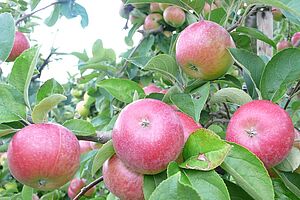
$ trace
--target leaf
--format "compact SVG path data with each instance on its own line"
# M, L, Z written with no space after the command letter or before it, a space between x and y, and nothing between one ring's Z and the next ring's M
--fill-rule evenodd
M0 125L0 137L2 137L11 133L13 133L17 131L17 129L15 129L7 125L1 124Z
M264 99L272 100L273 102L277 102L283 97L287 90L290 85L294 82L300 79L300 49L295 48L286 49L281 51L274 55L265 68L262 75L260 86L261 92Z
M75 3L72 1L66 3L60 4L61 10L61 14L67 18L67 19L76 18L74 17L80 16L81 18L81 24L82 28L84 28L88 25L89 21L88 15L84 7L78 4L79 3Z
M222 8L218 8L211 10L210 14L207 15L210 15L210 19L209 20L217 23L221 25L223 24L226 17L226 10L225 12L224 8L220 7Z
M275 193L275 199L278 200L299 200L299 198L288 189L280 179L272 179Z
M33 190L34 189L28 186L24 185L22 191L22 199L25 200L32 200Z
M0 63L4 62L8 57L13 47L15 34L15 29L14 20L11 14L9 13L1 13L0 16L0 33L1 31L0 38Z
M48 121L48 112L56 106L62 101L63 101L67 99L64 95L58 94L54 94L50 96L45 98L38 104L34 107L32 114L32 119L34 123L43 123Z
M0 102L0 123L17 121L21 119L26 119L26 107L23 96L22 95L17 89L10 85L0 83L0 97L1 95Z
M192 99L194 107L195 114L194 118L197 123L200 119L200 115L209 96L210 92L210 84L208 81L207 83L203 85L197 89L192 91Z
M133 95L136 90L140 98L141 98L145 97L145 94L143 90L138 83L135 82L130 80L124 79L106 79L108 80L104 80L98 83L98 86L105 89L106 90L114 97L120 101L127 103L131 103L133 100Z
M192 0L194 1L188 0L180 0L180 2L182 2L185 6L186 4L186 7L191 9L195 11L197 14L199 16L205 4L205 1L201 0Z
M252 101L252 99L247 93L240 89L227 87L229 88L224 88L222 89L217 91L211 98L211 102L214 103L222 103L226 102L235 104L240 105L242 105Z
M216 168L222 163L229 152L231 148L231 146L222 140L213 132L207 129L201 128L189 136L189 137L185 144L183 151L183 156L185 161L179 166L183 168L199 170L208 171Z
M28 92L29 87L37 62L39 54L39 48L37 47L33 47L23 52L15 61L10 75L8 79L8 83L12 85L24 95L24 99L27 106L30 107Z
M52 95L53 94L62 94L64 93L64 89L57 81L53 79L49 79L40 87L37 93L37 102L39 102L45 98Z
M231 175L239 186L243 188L246 192L256 200L268 200L274 199L274 191L272 185L272 183L267 171L264 166L262 162L252 153L245 148L234 143L229 143L233 146L229 154L225 159L221 166L221 167Z
M134 24L128 32L128 34L125 38L125 43L129 46L133 46L134 43L132 37L133 39L133 37L137 30L141 27L142 23L143 22Z
M260 85L260 82L263 71L265 67L265 64L263 60L258 56L257 55L246 50L241 49L229 48L230 52L236 62L243 68L244 72L244 78L246 82L247 88L249 92L249 94L254 98L258 95L259 98L261 95L259 90L258 89Z
M115 152L113 146L112 140L110 140L101 147L98 151L96 155L93 160L92 168L91 173L93 177L100 168L101 168L105 161L111 157L111 156L115 154Z
M161 173L153 175L144 175L143 187L143 191L145 200L148 200L155 189L161 182L167 178L166 174L165 172L161 172Z
M297 169L300 165L300 150L298 148L294 147L292 147L292 148L288 155L280 164L276 166L276 169L287 172L292 172Z
M127 0L126 3L127 4L142 3L155 3L153 2L162 3L176 5L181 7L185 7L184 6L181 2L182 1L174 0ZM181 0L189 3L194 3L192 2L188 2L188 0ZM195 6L197 6L196 4Z
M254 28L249 27L245 27L239 26L241 27L236 28L236 32L241 33L243 33L249 36L251 36L266 43L270 45L274 48L276 49L276 45L273 40L272 40L269 38L262 32Z
M221 177L214 171L207 171L207 172L191 170L184 170L184 173L188 178L191 184L191 185L197 192L201 198L201 200L230 200L229 194L227 189Z
M190 94L180 93L179 94L175 93L176 94L171 94L170 98L173 104L174 104L183 112L187 114L195 119L195 110L194 106L190 106L194 104L194 103Z
M32 0L31 2L30 0L31 10L34 10L38 4L39 4L41 0Z
M95 41L92 48L93 59L98 59L96 60L100 59L99 60L103 59L103 58L105 54L105 49L104 51L102 40L99 39Z
M295 173L283 172L277 171L275 168L274 170L283 182L286 187L294 194L298 197L300 196L300 174Z
M231 199L234 200L252 200L254 199L240 187L237 185L229 181L225 181L227 180L224 181L229 192L230 196Z
M175 81L178 82L177 77L179 74L179 69L177 64L175 58L169 55L165 54L160 54L150 59L150 61L145 65L144 70L148 70L159 73L165 77L167 79L173 82L174 83Z
M96 134L96 130L93 125L89 122L85 120L77 119L72 119L63 123L63 127L64 126L70 130L76 135L85 136L93 135Z
M85 52L85 49L83 53L77 52L72 52L71 55L75 56L80 60L84 62L86 62L90 59L89 58L86 51Z
M46 18L44 22L46 25L52 27L50 26L56 25L54 24L58 21L60 14L60 5L55 5L53 10L50 16Z
M167 200L165 199L172 200L200 200L200 198L195 189L188 185L182 184L180 181L181 173L179 172L165 180L154 190L149 199L150 200Z

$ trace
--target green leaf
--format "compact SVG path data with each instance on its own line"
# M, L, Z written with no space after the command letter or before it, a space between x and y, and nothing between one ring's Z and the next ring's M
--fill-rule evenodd
M76 57L80 60L84 62L86 62L90 59L89 58L86 51L85 52L85 49L83 53L77 52L73 52L70 54Z
M27 106L30 107L28 92L29 86L36 66L39 54L39 48L37 47L33 47L23 52L15 61L13 66L12 71L9 77L8 82L12 85L24 95L24 99Z
M104 59L103 58L105 54L105 49L104 51L102 40L99 39L95 41L92 48L93 59L98 60Z
M85 120L77 119L72 119L65 122L64 122L63 126L64 126L70 130L76 135L85 136L94 135L96 132L96 130L93 125L89 122Z
M30 1L31 9L32 10L34 10L38 4L39 4L41 0L32 0Z
M37 102L39 102L45 98L51 96L53 94L62 94L64 93L64 89L57 81L53 79L49 79L40 87L37 93Z
M203 0L192 0L194 1L188 0L180 0L180 2L182 2L186 7L191 9L195 11L197 14L199 16L205 4L205 1Z
M249 36L253 37L266 43L270 45L274 48L276 49L276 45L273 40L272 40L269 38L262 32L254 28L248 27L243 27L241 26L236 29L236 32L241 33L243 33Z
M211 98L211 102L214 103L222 103L226 102L235 104L240 105L242 105L252 101L252 99L247 93L240 89L227 87L229 88L224 88L222 89L217 91Z
M231 175L239 186L243 188L246 192L256 200L268 200L274 199L274 191L272 185L272 183L267 171L264 166L262 162L252 153L245 148L233 143L229 143L233 146L229 154L225 159L221 166L221 167Z
M197 89L192 91L192 99L194 107L195 116L194 117L195 121L197 121L197 123L200 119L200 115L209 96L210 92L210 84L208 81L207 83L203 85Z
M50 192L43 195L40 199L41 200L51 200L60 199L60 197L59 190L55 190L52 192Z
M22 191L22 199L25 200L32 200L33 190L34 189L28 186L24 185Z
M93 177L100 168L101 168L105 161L111 157L111 156L115 154L115 152L113 146L112 140L110 140L101 147L98 151L96 155L93 160L92 168L91 173Z
M159 73L165 77L165 78L174 83L177 82L179 82L177 78L179 74L179 69L177 64L175 58L169 55L165 54L161 54L154 57L147 63L143 69Z
M55 5L53 10L50 16L46 18L44 22L46 25L51 27L52 26L58 21L60 14L60 5Z
M58 94L54 94L50 96L45 98L38 104L34 107L32 114L32 119L34 123L43 123L48 121L48 112L56 106L62 101L63 101L67 99L64 95Z
M0 33L1 31L0 38L0 63L5 61L8 57L13 47L15 34L15 29L14 20L11 14L9 13L1 13L0 16Z
M280 164L276 166L276 168L282 171L288 172L292 172L297 169L300 165L300 150L298 148L294 147L292 147L292 148L288 155Z
M98 83L98 86L105 89L106 90L114 97L119 100L126 103L131 103L133 100L133 95L135 92L135 90L138 94L140 98L146 97L145 96L145 94L143 90L139 85L139 84L133 81L125 79L106 79L108 80L104 80Z
M183 151L183 156L185 161L179 166L187 169L192 169L208 171L216 168L222 163L229 152L231 148L231 146L222 140L213 132L207 129L201 128L189 136L189 137L185 144Z
M161 182L167 178L166 174L165 172L161 172L161 173L153 175L144 175L143 187L143 191L145 200L148 200L155 189Z
M188 178L190 182L192 187L196 190L199 195L201 200L230 200L229 194L227 189L222 179L214 170L205 172L201 171L191 170L184 170L184 173Z
M141 26L143 22L139 23L137 23L133 25L129 31L127 36L125 38L125 43L129 46L133 46L134 43L132 38L133 36L136 32Z
M278 175L281 179L287 188L294 194L299 197L300 195L300 174L295 173L283 172L277 171L275 168L274 170Z
M234 200L252 200L254 199L240 187L237 185L229 181L225 181L227 180L224 181L229 192L230 196L231 199Z
M10 85L0 83L0 97L1 95L0 102L0 123L17 121L21 119L26 119L26 107L23 96L22 95L17 89Z
M280 179L272 179L275 193L275 199L278 200L299 200L299 198L288 189Z
M81 18L81 24L82 28L84 28L88 25L89 21L87 12L86 12L85 8L77 3L75 3L72 1L71 1L67 3L60 4L61 10L61 14L67 18L68 19L74 18L78 16L82 17Z
M273 102L277 102L283 97L287 90L290 85L294 82L300 79L300 49L294 48L289 48L291 49L286 49L279 52L274 56L272 58L267 65L264 70L262 76L260 86L261 92L264 99L272 100Z
M165 199L172 200L200 200L200 198L198 194L195 189L188 185L182 184L180 181L181 173L179 172L174 175L163 181L154 191L151 195L149 199L150 200L167 200Z
M211 10L210 14L207 15L210 15L210 19L209 20L217 23L221 25L223 24L225 19L226 19L226 10L225 12L224 8L218 8Z
M195 119L195 110L194 106L190 106L194 103L192 98L190 94L180 93L179 94L175 93L173 94L171 94L170 98L173 104L174 104L183 112L187 114Z
M1 124L0 125L0 137L2 137L11 133L13 133L17 131L17 129L15 129L7 125Z

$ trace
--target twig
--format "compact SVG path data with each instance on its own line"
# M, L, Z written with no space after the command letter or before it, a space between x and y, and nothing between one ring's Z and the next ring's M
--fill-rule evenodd
M39 73L32 77L32 81L37 80L35 79L40 78L42 72L45 67L50 63L50 59L53 54L53 53L52 51L44 61L42 65L38 67L38 69Z
M100 177L89 184L81 189L81 190L76 196L73 200L79 200L85 193L96 185L103 181L103 176Z
M99 131L98 133L97 131L97 136L76 136L78 140L85 140L94 142L104 144L111 139L111 131L106 131L108 132L103 131Z
M288 109L287 108L292 99L294 94L300 90L300 80L292 91L288 98L288 99L284 107L284 109Z
M231 115L230 117L230 112L228 107L226 103L222 103L225 109L226 113L228 119L230 119ZM218 89L221 90L221 86L222 85L218 84Z

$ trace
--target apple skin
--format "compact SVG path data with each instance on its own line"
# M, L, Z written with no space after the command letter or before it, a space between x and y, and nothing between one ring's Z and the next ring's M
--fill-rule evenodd
M213 2L211 5L208 3L206 1L203 9L204 14L207 15L208 14L213 10L217 8L217 7Z
M76 106L76 110L75 108L76 112L77 112L81 115L79 116L86 117L90 114L89 107L86 107L85 103L84 101L80 101Z
M74 199L76 196L86 184L86 180L84 179L74 178L70 183L69 187L68 188L68 195L70 199ZM94 187L93 187L84 194L84 196L89 197L91 197L95 191L96 189L95 185Z
M158 87L154 84L150 84L142 89L144 90L144 91L146 95L148 95L152 93L160 93L161 92L161 88Z
M166 23L176 28L177 28L183 25L185 21L185 12L180 8L176 6L170 6L166 8L163 13L163 17Z
M176 48L176 58L178 63L186 74L194 78L205 80L213 80L218 78L224 75L233 64L234 62L232 57L227 49L231 47L236 47L229 33L222 27L216 23L210 21L202 20L201 21L194 23L190 25L182 31L177 41Z
M299 44L300 36L300 32L296 32L292 37L291 40L293 46L295 47L299 47L300 43Z
M70 131L62 126L57 124L45 123L43 124L32 124L22 129L13 136L8 148L8 165L11 173L19 182L39 190L51 190L59 188L70 180L71 180L79 167L80 163L80 149L78 141L74 134Z
M15 61L16 58L22 53L26 50L30 48L30 46L29 42L27 38L23 33L16 31L15 36L13 47L7 60L7 61L11 61L11 62Z
M149 31L155 31L159 30L160 25L159 23L163 18L161 14L157 13L153 13L146 16L144 23L144 30Z
M153 13L162 13L162 11L159 6L159 3L150 3L150 12Z
M184 139L183 128L175 111L168 105L158 100L152 99L143 99L134 102L126 106L120 113L113 129L112 136L113 145L116 153L125 165L137 172L143 174L156 174L166 169L169 162L176 160L182 149L184 144Z
M234 113L227 127L226 138L227 141L234 142L243 146L255 154L259 158L260 158L267 168L271 168L284 160L292 148L295 136L293 124L289 114L278 105L266 100L255 100L243 105Z
M293 146L299 149L300 151L300 133L296 128L295 131L295 140ZM296 173L300 174L300 167L299 165L298 169L295 170Z
M180 112L176 112L176 113L178 116L183 127L184 137L184 142L186 142L189 136L198 129L203 127L195 121L193 118L184 113Z
M281 40L283 41L278 42L276 46L277 47L277 51L280 51L287 48L292 47L292 45L289 41L285 40Z

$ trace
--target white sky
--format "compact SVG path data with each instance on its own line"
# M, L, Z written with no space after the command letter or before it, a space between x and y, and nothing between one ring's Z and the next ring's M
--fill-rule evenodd
M67 53L75 51L82 52L85 48L90 55L93 42L98 39L102 40L105 48L110 48L114 49L117 55L127 50L128 46L124 43L124 38L127 34L128 30L122 30L126 22L127 21L119 16L119 9L121 4L121 0L111 0L107 1L97 0L77 0L76 2L85 7L89 16L89 25L84 30L80 24L80 17L68 20L63 17L60 19L54 27L48 27L41 22L41 25L36 27L35 31L31 34L31 38L38 41L36 42L43 47L41 51L45 58L49 54L52 44L54 48L59 48L57 52L65 52ZM58 82L63 83L67 82L67 71L73 74L77 73L77 58L72 56L64 56L62 61L54 61L48 68L43 71L41 79L44 81L50 78L55 78ZM44 19L50 15L52 8L47 9L38 13L38 16ZM45 6L54 1L55 0L42 0L38 8ZM4 69L4 66L3 69L7 74L9 72L9 68Z

